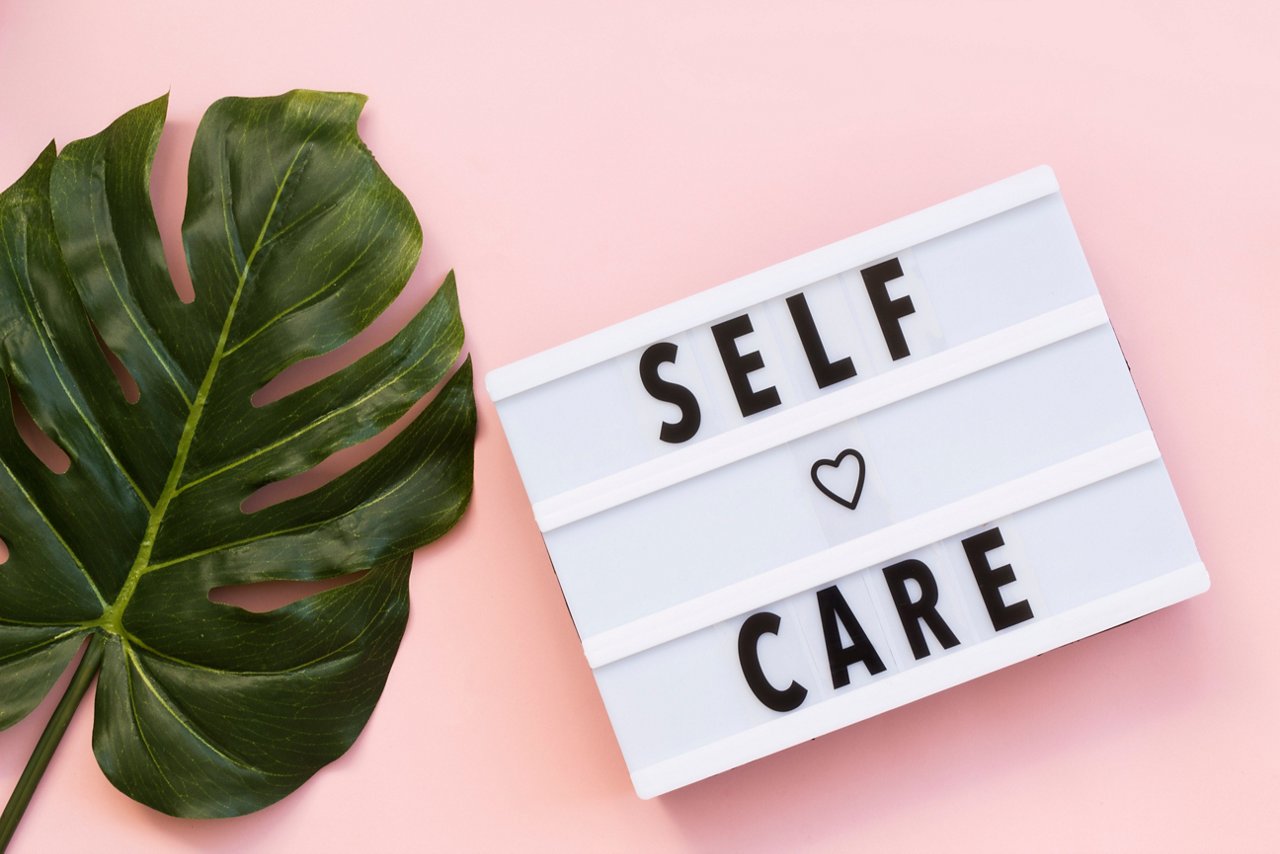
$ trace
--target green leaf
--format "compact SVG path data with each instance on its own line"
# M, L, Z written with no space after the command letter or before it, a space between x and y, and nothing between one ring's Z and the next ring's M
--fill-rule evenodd
M196 300L182 303L169 276L149 195L151 161L165 120L167 98L138 107L95 136L43 152L26 174L0 196L0 372L36 423L71 459L69 470L57 475L30 451L15 425L11 395L0 392L0 530L11 556L0 569L0 730L23 718L41 701L89 636L103 648L94 719L93 751L112 784L131 797L172 815L208 817L244 814L283 798L349 747L367 722L385 683L407 621L410 552L451 529L471 497L475 414L469 359L447 379L464 338L452 274L426 306L391 340L339 372L274 402L255 407L251 396L290 364L332 350L366 327L399 293L419 259L422 236L412 208L356 135L362 95L294 91L276 98L218 100L204 116L192 147L183 237ZM313 492L249 513L240 507L259 487L291 477L389 426L439 384L435 398L380 452ZM276 580L311 580L356 574L358 579L267 613L254 613L209 599L216 587ZM127 400L98 339L122 362L141 392L136 404Z

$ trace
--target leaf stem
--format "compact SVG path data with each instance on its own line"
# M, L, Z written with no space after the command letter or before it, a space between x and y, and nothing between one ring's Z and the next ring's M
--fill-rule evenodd
M74 673L66 691L56 707L31 756L0 818L0 853L6 849L45 771L75 712L100 668L103 656L103 643L101 635L95 632L86 643L84 654Z

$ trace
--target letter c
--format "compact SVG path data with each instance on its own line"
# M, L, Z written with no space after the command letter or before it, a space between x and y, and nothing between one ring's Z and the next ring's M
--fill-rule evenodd
M777 614L765 611L753 614L743 624L740 630L738 642L738 653L743 674L749 687L757 698L767 707L778 712L789 712L799 707L807 696L808 690L793 680L786 690L778 690L768 681L761 667L758 652L758 642L764 634L778 634L781 619Z

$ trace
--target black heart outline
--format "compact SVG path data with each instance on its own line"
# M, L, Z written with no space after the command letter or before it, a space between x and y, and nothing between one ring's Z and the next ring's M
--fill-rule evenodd
M842 451L833 459L818 459L811 468L811 479L816 487L830 499L851 510L856 509L862 493L866 474L866 466L864 456L856 449L848 448ZM838 469L841 463L848 456L854 456L859 464L859 470L858 481L851 501L827 488L818 477L818 471L822 468L828 466Z

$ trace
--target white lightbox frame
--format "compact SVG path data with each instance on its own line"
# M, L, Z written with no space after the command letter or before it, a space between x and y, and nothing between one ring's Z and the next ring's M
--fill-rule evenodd
M510 405L529 392L707 324L1059 193L1058 182L1049 167L1040 167L749 275L488 373L486 383L520 463L541 450L527 438L530 423L547 430L562 413ZM1108 325L1107 314L1089 276L1089 294L1055 308L698 441L533 501L533 511L555 563L553 532L808 435ZM1151 431L1142 430L842 543L583 636L584 653L599 677L602 669L849 574L851 568L866 568L1148 465L1163 465ZM636 790L643 798L660 794L1078 640L1204 592L1210 581L1192 546L1191 559L1152 578L955 651L935 660L880 677L877 681L656 761L628 762ZM566 598L580 626L591 603L566 587ZM543 491L520 465L531 495ZM624 717L611 707L616 729Z

